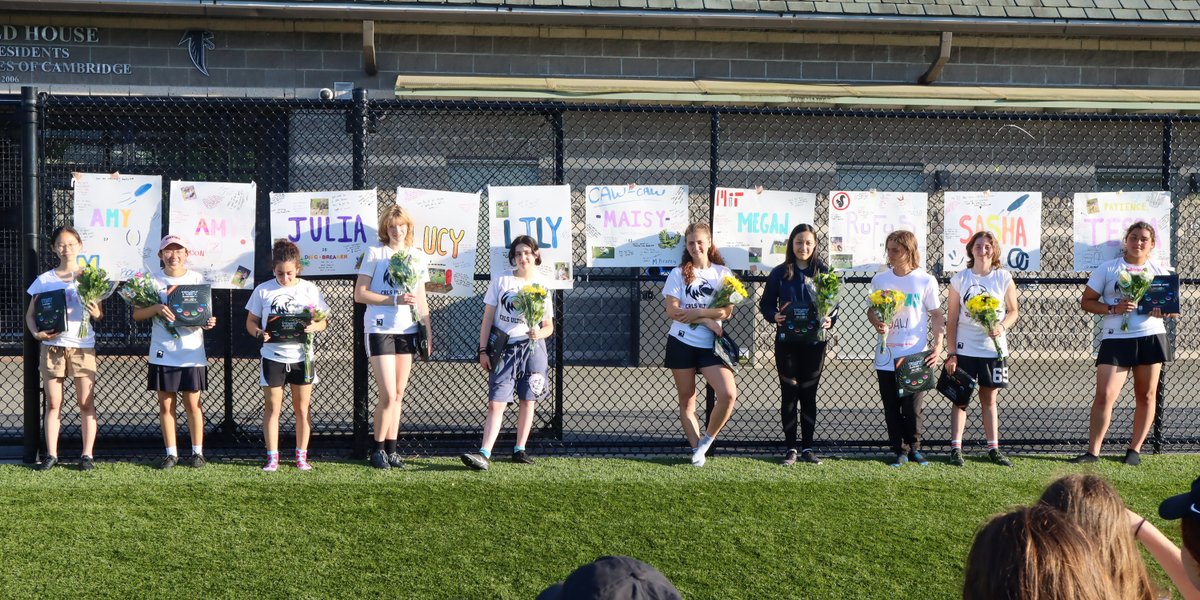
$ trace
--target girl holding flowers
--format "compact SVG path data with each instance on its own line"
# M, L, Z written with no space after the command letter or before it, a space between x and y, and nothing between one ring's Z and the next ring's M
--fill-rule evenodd
M262 343L259 384L263 390L265 407L263 428L268 460L262 471L275 473L279 465L278 437L281 406L285 385L290 385L296 432L295 464L298 469L305 471L313 469L307 459L307 448L311 431L310 409L311 387L317 380L313 363L312 334L327 329L329 308L321 290L313 283L300 279L301 255L298 247L286 239L275 240L272 250L272 270L275 277L255 288L247 304L246 331ZM288 320L304 321L302 340L292 339L272 342L272 334L268 333L272 321L284 322Z
M461 455L462 462L474 470L488 470L491 461L492 449L498 437L506 408L513 401L514 391L519 402L516 438L511 461L520 464L534 464L525 449L532 426L537 401L548 393L548 357L545 340L554 333L553 303L535 268L542 263L538 243L527 234L512 239L507 256L513 271L492 279L484 299L485 308L479 336L478 358L480 367L488 374L488 408L479 451ZM493 364L489 356L489 341L495 328L508 337L497 364Z
M1137 314L1137 301L1144 289L1138 282L1148 283L1154 276L1168 274L1169 270L1149 259L1156 242L1156 231L1149 223L1138 221L1129 226L1124 236L1122 256L1101 264L1091 274L1081 298L1081 308L1086 312L1102 316L1101 327L1101 341L1097 357L1096 390L1090 414L1089 443L1086 453L1070 460L1075 463L1096 463L1111 420L1111 410L1131 370L1134 378L1135 406L1132 437L1124 458L1125 465L1140 464L1140 451L1154 419L1156 389L1162 365L1170 356L1163 318L1178 316L1173 314L1164 315L1158 307L1145 314Z
M879 389L884 408L886 425L893 458L889 460L889 466L898 467L910 461L923 465L929 464L920 450L923 414L923 391L901 397L895 377L895 360L924 351L931 335L933 342L925 362L930 368L936 364L941 350L945 316L940 308L937 280L921 268L916 236L910 231L897 230L890 233L885 240L888 269L875 275L871 281L872 299L866 315L879 334L881 342L877 344L875 365Z
M967 267L951 278L948 299L947 343L949 350L945 364L946 371L952 374L960 368L977 380L984 429L989 457L994 464L1009 467L1013 464L999 449L997 402L999 390L1008 386L1008 368L1005 357L1008 353L1006 332L1018 319L1017 292L1011 273L1000 267L1000 247L993 232L984 230L975 233L966 241ZM950 406L951 442L950 465L963 466L962 444L967 404Z
M816 397L823 366L827 342L814 332L812 336L797 336L785 334L783 327L811 327L823 332L831 328L834 317L831 307L822 312L819 299L826 298L836 303L837 291L836 287L837 277L816 253L816 231L810 224L799 224L791 231L785 250L785 261L770 271L759 306L763 318L777 326L774 350L781 391L780 413L787 451L781 465L790 467L799 461L811 464L822 463L813 450L813 441L817 411ZM797 446L797 405L799 405L801 438Z
M376 446L370 457L370 464L377 469L404 468L404 463L398 451L398 436L404 397L418 343L418 320L429 332L430 318L424 284L427 280L427 272L413 248L414 227L411 215L401 207L393 206L381 213L378 230L381 246L369 248L362 258L354 290L355 301L366 305L364 317L365 348L379 391L379 401L374 412L374 438ZM431 348L427 338L425 351Z
M32 298L25 314L25 324L33 338L41 342L40 369L44 386L46 451L37 470L46 471L58 464L57 450L60 425L60 413L66 377L73 377L81 421L82 451L79 468L84 471L95 469L92 454L98 424L94 401L94 388L97 369L94 331L90 328L82 329L86 320L99 321L103 316L103 311L98 301L83 302L79 280L82 270L78 265L77 257L82 248L81 236L73 227L65 226L56 229L52 235L52 249L58 257L58 267L40 275L27 289ZM35 317L35 309L39 295L60 291L65 293L65 331L39 331Z
M704 466L706 453L732 413L737 392L733 373L713 351L715 338L723 334L722 321L729 318L737 301L746 297L744 289L724 264L724 260L712 243L710 226L703 223L692 223L685 231L685 245L680 264L668 275L663 291L666 315L671 321L666 350L665 366L671 370L677 392L680 421L692 452L691 462L695 466ZM698 370L716 393L714 409L709 416L707 429L702 432L696 414L696 374ZM727 303L714 303L724 286L729 288Z

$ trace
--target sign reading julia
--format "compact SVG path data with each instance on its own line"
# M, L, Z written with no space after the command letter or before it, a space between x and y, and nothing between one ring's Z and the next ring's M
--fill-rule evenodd
M338 191L283 193L271 193L271 239L287 238L299 246L305 275L355 275L355 262L369 246L378 243L377 228L378 215L376 189L359 191Z

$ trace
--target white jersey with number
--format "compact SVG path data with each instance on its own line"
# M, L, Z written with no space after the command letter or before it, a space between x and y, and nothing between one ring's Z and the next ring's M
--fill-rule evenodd
M966 307L967 301L985 292L999 300L999 307L997 311L998 322L1004 319L1007 312L1006 293L1013 280L1010 272L1003 269L994 269L986 276L977 275L970 269L966 269L951 277L951 293L957 293L960 303L956 332L956 346L951 351L961 355L980 358L997 358L996 347L988 333L969 314ZM996 338L1004 355L1008 356L1007 331Z

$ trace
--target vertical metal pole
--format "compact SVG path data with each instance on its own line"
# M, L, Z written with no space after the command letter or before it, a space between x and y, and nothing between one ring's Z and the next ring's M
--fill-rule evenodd
M364 324L365 305L353 302L353 421L352 425L353 437L353 459L364 459L367 455L371 438L368 421L368 368L364 344ZM366 138L368 101L366 89L356 88L353 92L353 104L351 110L352 158L352 187L356 190L367 189Z
M40 205L40 182L37 138L39 126L37 89L33 87L22 87L20 115L21 125L21 172L22 182L21 227L22 243L21 256L21 282L31 282L38 277L38 249ZM23 433L23 462L32 463L36 461L41 441L41 393L39 367L39 344L23 326L23 393L24 406Z
M555 371L554 382L554 412L552 424L554 438L559 441L563 440L564 406L564 349L565 331L563 299L564 295L562 290L554 290L554 321L555 325L554 340L554 367ZM552 123L554 139L554 185L561 185L565 183L565 142L563 116L562 110L556 110L552 115Z
M719 178L720 112L714 108L710 114L710 162L709 195L707 222L711 224L714 210L715 196ZM715 391L706 379L705 386L705 425L707 426L715 404Z
M1152 432L1152 446L1155 454L1161 453L1163 438L1162 413L1165 405L1168 370L1169 363L1164 363L1161 369L1156 391L1155 406L1155 413ZM1173 166L1172 146L1173 142L1173 120L1168 116L1163 123L1162 167L1161 180L1161 190L1171 191L1171 177ZM1168 351L1173 354L1173 349L1175 345L1175 324L1173 320L1167 320ZM1172 227L1168 232L1159 231L1158 235L1167 234L1170 238L1172 250L1176 247L1176 228ZM1172 202L1171 217L1171 222L1177 225L1179 221L1178 202ZM1168 264L1172 257L1167 257Z

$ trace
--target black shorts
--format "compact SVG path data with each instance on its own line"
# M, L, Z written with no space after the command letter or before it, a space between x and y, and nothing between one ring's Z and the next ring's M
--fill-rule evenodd
M1113 338L1102 340L1096 361L1097 366L1104 364L1129 368L1144 365L1149 365L1168 362L1171 358L1165 334L1155 334L1133 338Z
M285 363L265 359L260 359L260 387L280 387L286 384L297 385L308 385L316 382L315 364L311 364L308 373L305 372L305 362Z
M712 366L725 365L716 355L711 347L707 348L694 347L683 342L674 337L668 337L664 366L670 369L694 369L698 370Z
M147 387L148 391L179 392L205 391L207 387L207 366L183 367L178 367L149 364Z
M415 354L417 346L416 341L416 334L366 334L366 349L367 357L403 354Z
M976 379L980 387L997 388L1008 388L1009 370L1004 358L986 358L966 356L959 354L957 368L962 370Z

